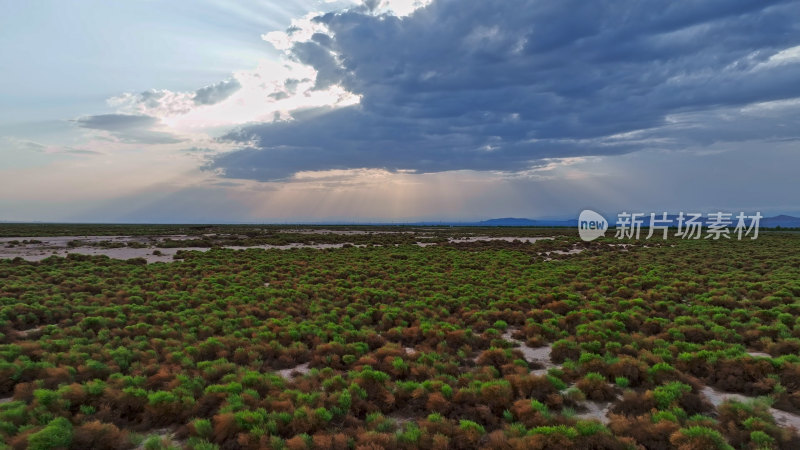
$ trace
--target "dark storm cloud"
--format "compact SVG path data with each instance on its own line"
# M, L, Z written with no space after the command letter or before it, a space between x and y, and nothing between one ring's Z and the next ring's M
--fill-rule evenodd
M149 144L164 144L180 142L181 140L169 133L157 130L160 125L159 119L145 115L114 114L99 115L87 116L76 119L75 122L82 128L105 131L123 142Z
M289 55L318 69L317 88L338 84L361 96L361 105L326 112L295 116L294 122L250 125L228 135L227 139L250 143L247 148L216 157L208 167L222 170L228 177L267 180L284 178L298 171L370 167L431 172L462 169L515 171L527 169L543 158L624 153L651 147L679 148L711 142L755 139L776 133L787 139L800 136L800 132L770 131L779 125L763 121L755 128L735 108L748 104L800 97L800 66L796 57L782 62L773 57L782 50L800 45L800 8L797 2L729 1L566 1L554 2L511 0L496 2L439 0L405 18L372 15L366 8L316 17L331 32L294 45ZM675 126L671 117L692 115L702 133ZM732 115L721 121L717 111L729 110ZM646 137L625 135L638 130Z
M193 98L194 103L198 105L210 105L218 103L226 99L240 89L241 85L237 79L230 79L213 84L197 90Z

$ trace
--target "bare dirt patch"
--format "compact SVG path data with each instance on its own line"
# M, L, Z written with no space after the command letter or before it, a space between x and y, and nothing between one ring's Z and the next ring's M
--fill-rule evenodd
M143 450L146 448L145 445L149 439L150 439L154 436L156 436L161 440L164 445L163 449L171 445L174 445L182 449L183 442L175 439L175 433L171 429L167 428L159 428L146 433L143 440L136 448L136 450Z
M209 247L173 247L161 248L156 245L166 240L178 241L195 239L199 236L177 235L159 235L157 236L73 236L0 238L0 258L12 259L18 257L31 261L39 261L52 256L65 257L71 253L94 256L103 255L115 259L126 260L136 258L143 258L149 263L175 261L174 256L180 251L208 251ZM341 243L317 243L313 244L291 243L284 245L261 245L245 246L229 245L222 248L237 250L257 249L272 250L287 250L307 248L320 249L336 249L348 246L355 247L367 247L363 244ZM377 231L316 229L314 230L281 230L281 232L307 234L368 235L395 234L414 234L414 231ZM450 243L465 243L483 241L502 241L511 242L515 241L531 243L541 240L552 240L554 237L506 237L472 236L473 237L449 238ZM123 245L118 247L105 247L96 245L102 242ZM416 245L423 247L437 244L437 242L417 242ZM130 243L140 244L133 247L126 246ZM424 240L426 236L419 236Z
M276 371L280 376L287 380L290 380L297 376L301 376L306 374L310 372L309 363L304 363L299 365L292 368L283 369Z
M540 240L553 240L555 237L501 237L479 236L471 236L473 237L450 238L447 240L451 243L465 243L485 241L499 241L512 242L517 241L527 243L533 243Z
M586 401L583 406L585 407L585 411L575 414L575 418L586 420L597 420L604 424L608 424L610 420L607 415L613 404L613 402L606 402Z
M546 374L549 369L555 367L560 367L559 365L552 363L550 357L552 349L550 345L534 348L529 347L523 342L512 337L512 336L518 329L508 328L502 335L503 339L517 344L519 349L523 354L527 362L538 363L544 368L531 370L531 373L538 375Z
M39 326L35 327L23 330L15 330L14 333L18 337L23 339L29 337L34 334L40 331L45 327L43 326Z
M701 392L716 408L727 400L733 400L741 402L747 402L753 400L758 397L751 397L736 393L731 393L720 391L706 385ZM793 427L800 430L800 415L784 411L774 408L769 408L769 412L775 419L778 425L785 427Z

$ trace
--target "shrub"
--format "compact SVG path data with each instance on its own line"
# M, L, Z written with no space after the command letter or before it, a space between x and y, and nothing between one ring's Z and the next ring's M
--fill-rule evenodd
M485 430L483 426L473 421L467 420L460 420L459 425L460 429L464 431L474 431L482 435L485 434Z
M666 420L662 420L654 422L648 414L628 417L619 415L611 415L611 419L609 427L615 435L632 438L639 444L645 448L656 450L667 450L671 448L669 444L670 438L673 434L679 430L680 426L676 423Z
M191 422L191 426L195 435L204 438L210 438L213 432L213 428L210 420L206 419L196 419Z
M707 449L710 450L734 450L734 448L725 442L724 437L717 431L706 427L696 426L687 428L683 428L674 433L670 438L670 442L681 450Z
M686 393L691 392L691 387L680 382L671 382L666 385L655 388L653 392L653 396L659 409L667 409L675 405L680 398Z
M41 430L33 434L28 437L29 450L46 450L58 448L64 448L69 447L73 439L73 426L66 418L60 417L51 421Z
M609 385L601 374L590 372L575 385L585 394L588 399L598 401L604 401L613 399L615 396L614 388Z
M92 421L84 424L74 429L74 435L72 445L73 448L86 449L106 449L110 450L124 448L129 445L129 440L128 433L120 430L116 425Z

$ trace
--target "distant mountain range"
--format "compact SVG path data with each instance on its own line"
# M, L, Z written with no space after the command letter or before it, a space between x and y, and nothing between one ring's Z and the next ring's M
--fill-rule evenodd
M565 220L539 220L523 218L498 218L475 222L422 222L407 224L412 225L429 226L433 225L470 226L503 227L577 227L578 223L577 219ZM800 228L800 218L786 215L779 215L772 217L765 217L760 220L759 228ZM677 215L668 215L667 218L673 220L673 226L677 226ZM705 216L698 219L705 227L709 217ZM735 217L738 213L734 213L731 218L732 226L735 226L737 221ZM649 215L644 218L644 226L649 225ZM616 222L616 217L607 217L612 222Z
M391 222L360 222L356 221L350 222L297 222L273 223L277 225L307 225L322 226L326 225L345 226L389 226L393 225L414 226L454 226L477 227L569 227L573 228L578 226L578 219L563 220L555 219L533 219L508 217L469 222L445 221ZM787 215L779 215L772 217L765 217L760 220L759 228L800 228L800 218ZM235 222L219 223L209 222L204 225L262 225L266 222ZM138 225L202 225L198 223L138 223ZM0 224L46 224L50 222L38 222L6 221L0 220ZM677 226L677 215L668 215L667 218L673 221L672 226ZM649 214L643 218L643 226L649 226ZM708 218L706 216L699 219L703 226L707 226ZM736 212L731 216L732 228L736 225ZM120 225L128 225L128 223L91 223L105 225L111 224ZM606 216L612 223L616 222L617 216ZM70 224L81 224L79 221Z
M495 219L491 219L475 223L478 226L507 226L530 227L576 227L578 223L577 219L569 220L537 220L521 218L499 218Z
M457 226L480 227L577 227L578 219L566 220L538 220L523 218L498 218L481 221L471 222L439 221L431 221L407 223L402 223L402 225L419 226Z
M768 228L774 228L779 226L782 228L795 228L800 227L800 218L795 217L786 215L780 215L778 216L761 219L761 227Z

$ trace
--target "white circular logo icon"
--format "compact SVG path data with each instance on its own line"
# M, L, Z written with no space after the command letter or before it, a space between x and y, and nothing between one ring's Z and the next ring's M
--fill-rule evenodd
M580 238L585 241L591 241L604 235L608 228L608 223L603 216L598 213L591 210L584 210L579 214L578 229Z

